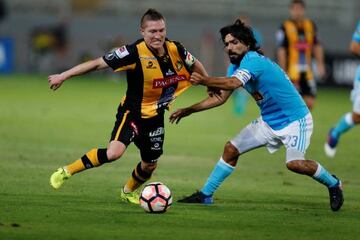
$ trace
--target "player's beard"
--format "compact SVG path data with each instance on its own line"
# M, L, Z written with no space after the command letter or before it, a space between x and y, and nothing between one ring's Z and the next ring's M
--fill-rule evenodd
M246 53L241 54L237 54L230 51L229 52L228 54L230 62L235 65L239 65L241 61Z

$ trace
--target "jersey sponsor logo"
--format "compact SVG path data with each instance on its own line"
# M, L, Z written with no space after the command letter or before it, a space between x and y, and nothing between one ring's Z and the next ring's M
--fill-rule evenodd
M152 56L139 56L139 59L142 60L157 60L156 57Z
M173 73L169 68L168 70L165 74L166 76L170 76L174 75L174 71Z
M162 127L157 128L155 131L150 132L149 135L150 137L154 137L164 134L164 128Z
M240 80L243 84L245 84L251 79L251 75L248 71L243 69L240 69L236 71L233 76Z
M188 67L192 67L195 62L195 58L194 57L190 52L186 51L185 52L185 57L186 55L185 62Z
M163 78L154 79L153 82L153 88L165 88L170 86L171 85L178 83L179 81L183 81L187 80L186 76L184 75L174 75L176 76L172 76Z
M151 61L149 61L146 66L147 69L156 69L156 66L153 65L155 64Z
M115 50L115 53L118 58L123 58L128 55L129 55L129 53L126 47L127 46L123 46Z
M158 109L160 109L166 107L175 99L174 95L175 91L175 87L169 86L171 87L166 88L161 97L158 101L157 105Z
M305 51L311 47L310 44L305 41L297 41L299 42L295 43L295 48L300 51Z
M130 124L131 127L136 135L138 135L138 129L135 123L131 121Z
M151 139L150 137L150 142L162 142L163 141L162 137L152 137Z
M151 146L151 150L161 150L160 144L158 143L154 143L152 147Z

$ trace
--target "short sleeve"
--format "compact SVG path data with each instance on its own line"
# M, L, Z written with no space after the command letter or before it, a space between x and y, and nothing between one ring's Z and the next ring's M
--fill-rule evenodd
M130 45L124 45L124 46L117 48L114 49L105 55L103 57L104 61L115 71L119 71L133 69L135 68L137 57L137 53L134 47Z
M245 85L245 84L251 80L255 80L256 79L262 74L263 70L263 64L264 66L262 59L266 57L262 56L261 56L254 52L252 52L245 55L245 56L237 70L236 70L232 76L235 77Z
M251 79L251 75L249 71L247 69L243 68L241 68L237 69L233 74L232 77L233 77L237 78L241 83L242 81L242 85L244 85Z
M174 41L174 42L177 47L178 51L180 55L180 56L186 65L187 68L190 69L192 68L194 64L196 59L181 43Z

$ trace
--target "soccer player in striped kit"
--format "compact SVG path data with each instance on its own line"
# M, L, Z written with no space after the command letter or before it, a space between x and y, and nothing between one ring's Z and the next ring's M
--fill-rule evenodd
M115 72L126 71L128 88L119 105L114 126L109 143L106 148L94 148L75 161L60 168L51 175L50 182L51 186L56 189L60 188L68 178L85 170L100 166L118 159L123 155L130 143L134 142L140 152L141 160L134 169L129 179L121 190L121 199L139 205L139 194L136 190L149 179L157 166L157 162L163 152L163 144L165 135L164 122L164 113L175 98L191 86L189 80L191 72L195 71L207 75L203 65L188 51L178 42L166 39L166 26L164 17L154 9L149 9L143 16L140 23L140 31L143 37L135 42L118 48L102 57L80 64L60 74L49 75L48 79L50 88L56 90L67 80L75 76L82 75L93 71L111 68Z

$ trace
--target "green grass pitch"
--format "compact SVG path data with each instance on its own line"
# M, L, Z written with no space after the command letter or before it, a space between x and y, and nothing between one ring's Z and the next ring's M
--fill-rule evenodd
M345 202L341 211L335 213L330 210L327 189L310 178L289 172L285 166L284 148L274 154L270 154L264 149L259 149L241 156L236 170L224 183L215 195L215 204L211 206L187 205L175 203L167 213L158 215L147 214L138 206L130 205L119 201L120 188L128 178L133 168L140 159L137 150L132 144L121 160L73 176L59 191L52 190L48 182L51 173L59 167L75 160L94 147L106 147L115 119L116 108L126 88L126 83L119 81L113 81L101 74L70 80L54 93L48 89L46 76L6 75L0 77L0 239L143 239L293 239L358 239L360 232L360 128L355 128L343 137L335 159L327 159L323 152L323 146L328 130L343 113L350 110L349 89L320 89L317 102L313 112L314 126L312 141L307 153L308 158L318 161L342 179L345 187ZM200 188L222 153L224 143L231 138L250 121L258 116L258 110L251 99L244 115L240 117L234 115L231 101L221 107L193 115L182 120L179 125L166 124L166 137L163 155L152 181L163 181L172 191L175 200ZM174 109L188 105L205 97L205 88L193 87L175 101Z

